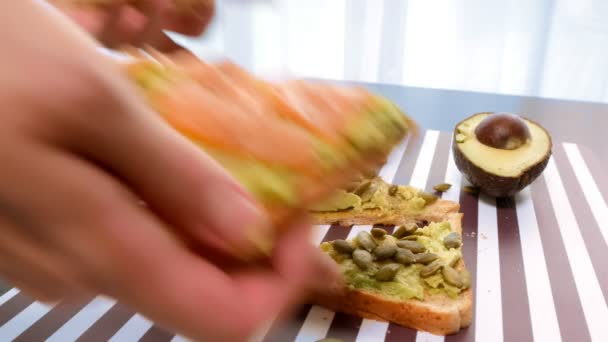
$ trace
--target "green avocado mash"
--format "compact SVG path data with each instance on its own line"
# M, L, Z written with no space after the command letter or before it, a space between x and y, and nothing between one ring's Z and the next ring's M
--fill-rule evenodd
M372 108L365 109L367 115L363 115L360 119L355 121L348 127L346 136L351 145L357 150L363 151L384 146L393 141L399 134L407 129L407 126L404 114L388 100L377 96L374 101Z
M407 266L402 265L392 281L381 282L374 279L374 275L378 268L385 264L395 262L390 260L386 261L376 262L373 267L363 270L358 267L348 255L342 254L334 250L331 242L323 242L320 249L327 253L339 264L346 283L350 288L379 293L399 300L412 299L418 299L423 300L426 294L444 293L453 298L457 297L462 290L446 283L440 273L425 278L419 277L419 272L425 266L420 264L414 264ZM425 246L428 252L437 254L442 263L450 265L458 261L462 256L461 247L448 249L442 243L444 237L452 231L449 222L432 223L425 227L418 229L416 233L419 237L417 241ZM385 244L395 244L399 240L387 234L383 239L377 239L379 246ZM352 241L355 246L358 246L356 238Z
M198 145L227 170L234 177L256 198L269 202L277 202L286 205L292 206L298 205L297 186L300 176L295 173L288 170L277 167L271 167L257 161L236 156L206 147Z
M344 190L338 190L331 196L325 200L321 203L312 206L310 210L317 211L336 211L353 208L357 208L361 206L361 198L355 194L347 192Z

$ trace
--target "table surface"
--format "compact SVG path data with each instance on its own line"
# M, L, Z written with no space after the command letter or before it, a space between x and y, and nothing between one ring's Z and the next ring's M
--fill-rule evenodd
M269 326L255 341L313 341L327 335L349 341L549 341L608 341L608 327L605 323L608 316L608 269L604 264L608 243L608 178L605 172L607 156L603 146L603 131L608 125L608 105L498 95L371 84L367 86L393 100L418 121L424 130L424 139L412 144L405 142L391 156L381 172L381 177L398 184L408 184L429 190L434 183L449 182L454 186L442 196L460 203L464 215L463 226L464 258L472 273L475 298L475 318L473 325L459 334L446 338L420 333L391 324L371 321L329 311L317 306L302 306L291 322ZM474 113L483 111L503 111L519 113L539 122L551 132L554 140L554 154L545 172L533 185L513 198L497 199L469 194L459 189L467 183L454 166L450 150L451 131L457 122ZM34 302L12 288L0 297L0 340L12 340L15 336L24 341L40 340L67 341L80 337L79 341L122 340L168 341L181 339L110 300L99 298L89 303L47 306ZM316 239L346 237L370 226L336 227L320 226Z

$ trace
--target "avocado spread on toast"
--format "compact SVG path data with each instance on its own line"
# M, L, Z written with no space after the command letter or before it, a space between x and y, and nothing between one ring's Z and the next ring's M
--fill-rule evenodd
M374 151L391 148L408 128L404 114L388 100L375 96L372 102L362 110L362 115L355 115L344 131L344 136L335 143L329 143L310 133L310 140L313 145L317 160L326 173L330 173L360 160ZM190 137L202 149L215 159L253 195L264 203L292 206L298 206L303 199L299 197L302 186L310 186L307 176L281 165L272 164L244 155L239 155L214 146L210 146L203 141ZM154 104L156 93L161 94L171 88L172 84L181 81L185 75L159 64L147 63L141 65L133 75L135 83L147 94L150 101ZM277 113L277 120L283 120L281 114Z
M454 299L469 286L469 274L465 270L457 271L453 267L462 257L461 242L455 245L445 242L455 236L448 221L431 223L424 227L415 229L411 234L399 239L393 235L373 236L365 231L360 233L351 241L345 241L352 246L352 254L348 249L336 248L336 241L321 243L321 250L327 253L339 264L344 280L349 288L376 293L399 300L415 299L424 300L425 296L431 294L444 294ZM422 245L424 249L411 249L414 253L405 253L414 256L414 260L404 262L398 256L403 247L416 246L415 243ZM378 281L378 273L385 265L392 265L397 270L391 280L383 279ZM358 260L357 252L366 255L366 250L373 258L366 264ZM398 250L390 258L378 251L394 249ZM441 265L431 274L424 274L425 270L432 269L435 265ZM423 256L434 255L435 259L423 260ZM443 272L442 268L448 268L456 273ZM366 241L361 242L361 238L368 240L373 238L373 243ZM340 240L343 245L345 240Z
M309 209L314 212L332 212L348 210L350 212L360 212L369 209L378 209L390 211L398 211L404 213L415 213L423 210L428 203L432 201L425 193L420 190L410 186L392 185L386 183L379 177L369 180L364 180L357 184L355 188L350 191L342 189L338 190L331 196L324 201L314 205Z

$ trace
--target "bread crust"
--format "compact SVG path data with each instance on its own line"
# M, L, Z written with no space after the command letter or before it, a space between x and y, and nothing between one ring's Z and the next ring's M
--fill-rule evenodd
M405 327L425 331L438 335L448 335L456 333L471 324L473 313L473 297L471 288L461 292L457 299L452 299L446 295L438 294L433 295L425 294L425 300L412 299L406 300L398 300L365 290L354 290L341 283L335 283L328 290L321 293L316 293L310 301L315 304L321 305L337 312L341 312L375 320L392 322ZM451 212L442 218L449 221L453 231L461 233L462 228L461 224L463 213ZM466 268L465 262L461 259L455 267L461 270ZM436 207L441 208L448 207L445 203ZM390 222L394 224L398 222Z

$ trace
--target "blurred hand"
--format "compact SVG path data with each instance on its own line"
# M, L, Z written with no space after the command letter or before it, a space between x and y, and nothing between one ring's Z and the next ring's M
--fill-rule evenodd
M247 236L264 236L267 219L254 201L214 162L150 111L113 64L96 52L96 43L62 15L44 8L32 0L0 1L0 13L12 13L4 17L0 38L4 45L0 65L0 161L0 276L37 299L47 301L104 294L113 297L161 325L192 338L214 341L241 341L264 321L287 309L318 281L326 282L330 273L319 253L309 242L310 226L303 223L278 239L270 265L263 268L242 267L218 251L224 244L244 255L256 249ZM197 239L200 254L186 247L181 236Z
M188 8L176 5L181 0L91 0L87 1L69 0L49 0L51 4L56 6L107 47L114 48L127 44L136 46L149 45L161 51L167 51L181 48L161 30L168 30L191 36L197 36L203 33L215 14L215 0L190 0L181 2L191 4ZM102 4L95 5L95 1ZM87 6L82 4L88 2Z

